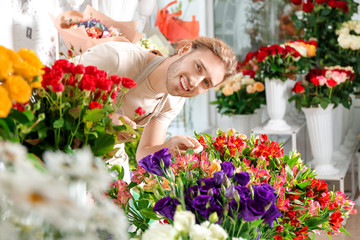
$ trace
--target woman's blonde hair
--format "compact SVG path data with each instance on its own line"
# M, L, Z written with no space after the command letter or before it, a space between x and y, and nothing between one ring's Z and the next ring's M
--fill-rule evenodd
M206 48L210 50L219 57L221 58L225 65L225 75L224 79L231 75L235 74L236 70L237 62L236 56L235 56L233 51L230 46L229 46L224 42L223 41L216 38L204 37L198 37L198 38L191 40L183 40L179 42L177 46L177 50L189 43L193 44L192 45L192 49L194 50Z

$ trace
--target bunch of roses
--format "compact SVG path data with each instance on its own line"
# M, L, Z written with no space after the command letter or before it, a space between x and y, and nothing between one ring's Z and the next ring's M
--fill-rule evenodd
M244 72L240 72L228 78L216 87L216 101L210 103L217 105L217 109L220 114L230 115L237 114L250 114L254 113L255 109L260 108L260 105L265 103L265 98L260 96L263 92L265 88L263 83L259 81L254 81L255 73L253 70L245 70Z
M296 74L298 70L297 63L302 56L296 49L288 45L281 44L283 45L274 44L274 45L260 47L257 51L248 53L245 58L243 65L256 65L256 67L251 67L258 73L258 77L262 79L268 78L271 79L279 79L283 81L287 80L289 78L294 79Z
M342 226L342 220L348 218L350 214L355 214L354 206L354 202L350 201L342 192L329 192L326 184L318 179L317 180L314 171L307 167L300 158L300 154L291 152L289 155L284 155L283 150L278 143L270 141L266 135L261 135L254 139L243 139L246 143L242 149L232 157L227 157L222 161L231 161L235 166L235 172L248 173L250 177L249 185L257 185L268 184L276 190L277 194L276 205L283 217L278 218L278 222L274 239L308 239L310 234L315 233L319 230L324 230L331 235L346 231ZM198 136L204 144L204 151L208 152L210 156L222 155L223 150L219 151L218 144L219 144L218 137L231 137L236 133L233 129L226 133L219 131L216 139L203 134Z
M360 48L360 35L359 37L360 31L360 21L358 20L349 20L351 21L344 22L339 29L336 30L336 33L338 36L337 40L340 46L344 49L359 50Z
M295 101L297 110L301 111L301 107L317 107L319 104L324 110L331 102L336 106L340 104L347 108L350 108L351 102L350 93L352 92L354 75L354 71L352 67L330 66L332 67L326 67L322 69L311 69L303 81L298 81L294 86L292 90L295 94L289 98L289 101Z
M43 86L37 89L33 101L29 103L31 111L22 113L27 119L25 122L23 117L17 120L17 125L19 129L18 135L22 142L28 147L29 151L35 153L40 157L45 150L49 149L67 151L86 145L90 146L96 156L103 156L113 150L116 139L116 132L127 130L122 126L113 125L110 117L116 107L120 106L122 97L128 90L137 84L131 79L114 75L108 77L105 71L99 70L93 66L84 66L80 64L77 65L65 59L59 59L50 67L45 66L41 84ZM115 103L115 99L120 99L119 103Z
M33 50L21 49L17 52L7 48L0 46L0 103L1 101L0 110L0 118L6 118L9 114L13 106L17 108L24 108L23 104L26 104L29 100L33 90L31 89L41 87L41 83L43 71L43 65Z
M100 20L94 19L95 18L91 18L86 20L76 22L70 21L70 23L65 28L73 29L82 26L85 28L86 32L90 38L96 38L94 39L103 38L118 36L122 36L122 35L119 29L112 26L108 27L101 23Z
M314 0L316 1L310 0L291 0L292 3L296 5L298 5L302 4L302 10L307 13L311 13L314 9L315 6L316 5L322 5L325 7L327 6L331 8L335 8L339 9L344 12L349 12L349 7L346 1L334 0ZM314 1L315 3L316 4L314 6Z

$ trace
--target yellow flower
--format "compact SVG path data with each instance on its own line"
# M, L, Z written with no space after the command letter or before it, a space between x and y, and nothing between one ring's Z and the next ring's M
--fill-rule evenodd
M23 76L30 84L33 80L33 78L41 74L41 72L39 72L39 70L34 67L27 62L26 61L22 61L21 63L15 65L15 74Z
M39 80L35 82L32 82L31 85L32 88L38 88L42 87L42 83L41 85L42 81L42 76L43 75L39 76Z
M0 86L0 103L1 101L0 108L0 118L6 118L8 115L12 107L12 103L7 91L4 87Z
M20 49L18 52L18 54L24 61L28 63L35 68L39 70L40 70L45 67L44 66L33 50L25 49Z
M7 78L5 83L4 86L8 91L11 99L15 100L17 102L22 103L26 103L29 101L31 94L31 89L28 83L20 76L16 75L12 75Z
M12 63L9 58L6 51L3 50L3 47L0 46L0 80L3 79L7 78L12 72L13 74L14 69L13 68Z
M314 57L316 54L316 49L315 45L309 44L307 44L307 51L308 51L307 53L309 57Z

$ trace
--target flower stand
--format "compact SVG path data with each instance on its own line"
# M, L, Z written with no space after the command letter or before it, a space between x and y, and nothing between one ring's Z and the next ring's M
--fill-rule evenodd
M315 167L316 172L321 175L327 175L336 174L340 171L334 167L332 163L333 145L333 135L332 118L333 104L329 104L325 110L320 107L310 108L301 108L305 115L307 125L311 148L314 159L312 163Z
M279 79L270 79L266 78L265 83L267 108L268 114L270 118L268 122L263 129L270 130L288 130L291 128L288 124L284 119L285 114L286 112L286 108L288 101L287 86L286 82L284 82Z

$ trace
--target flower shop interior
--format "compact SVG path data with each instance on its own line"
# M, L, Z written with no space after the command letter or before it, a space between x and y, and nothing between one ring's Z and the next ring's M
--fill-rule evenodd
M360 239L360 206L360 0L112 0L0 0L0 18L3 30L0 41L0 240L33 239L228 239L285 239ZM236 58L236 71L205 93L187 99L182 109L169 125L166 137L187 136L194 138L202 150L186 149L177 155L165 147L139 160L137 150L144 126L134 127L122 117L115 123L112 117L129 90L138 84L126 76L117 76L94 66L83 66L78 62L86 50L107 42L126 42L168 58L176 54L181 41L200 37L217 38L230 46ZM135 111L133 120L146 112L140 106ZM89 80L95 78L96 84L90 89Z

